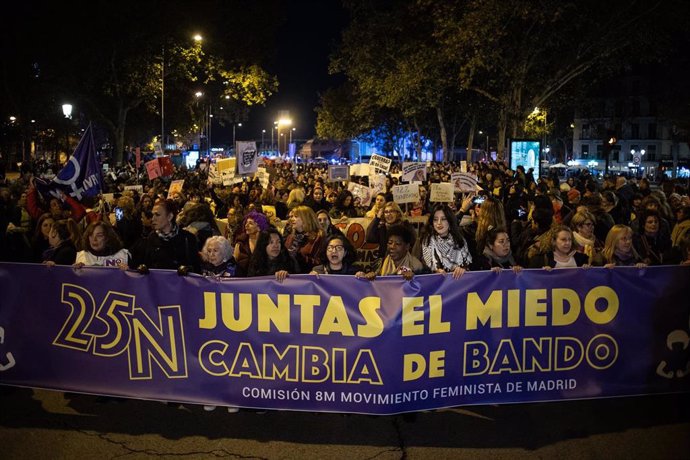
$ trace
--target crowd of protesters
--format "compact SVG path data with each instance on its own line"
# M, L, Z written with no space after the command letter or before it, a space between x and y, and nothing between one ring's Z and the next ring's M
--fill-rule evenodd
M468 270L488 270L633 265L637 266L689 264L688 243L690 236L690 200L686 186L669 180L654 190L647 181L611 176L599 181L585 171L577 177L534 177L534 172L519 167L514 172L501 162L482 162L468 166L479 178L476 193L457 193L453 203L430 203L430 183L450 182L452 172L460 171L460 164L429 163L417 203L401 205L393 201L392 186L401 184L399 164L394 163L386 178L386 189L375 195L367 207L349 190L347 181L329 181L327 166L284 162L265 165L270 178L265 188L259 179L245 178L229 187L210 183L205 168L177 168L172 176L151 181L131 169L107 172L103 191L113 194L110 203L101 197L77 199L66 195L43 197L37 191L31 166L26 164L19 179L0 184L0 260L82 266L111 266L123 269L170 269L212 276L240 277L274 275L281 281L291 274L347 274L371 279L383 275L399 274L408 279L415 274L448 273L457 279ZM367 217L366 242L378 245L377 262L366 270L358 265L357 252L336 225L358 217ZM184 178L184 188L168 197L169 182ZM352 176L349 180L365 186L369 184L369 176ZM426 226L411 225L411 217L425 219ZM124 186L140 184L142 193Z

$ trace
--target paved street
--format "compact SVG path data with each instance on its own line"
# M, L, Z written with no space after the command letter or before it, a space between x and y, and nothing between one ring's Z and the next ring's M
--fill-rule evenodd
M395 416L375 417L371 416L280 412L228 414L224 411L206 412L199 406L177 407L149 401L127 400L121 402L99 403L93 395L70 395L68 400L59 392L0 387L0 459L160 458L327 459L479 459L483 458L662 459L690 459L690 395L670 395L588 401L497 406L480 406L417 414L416 420Z

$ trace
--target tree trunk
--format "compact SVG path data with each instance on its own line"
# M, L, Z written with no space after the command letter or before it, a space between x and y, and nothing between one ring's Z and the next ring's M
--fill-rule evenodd
M114 127L114 145L113 160L116 166L121 166L123 162L123 158L125 143L124 139L125 137L126 120L129 109L121 106L118 112L117 124Z
M472 161L472 154L474 138L474 134L476 130L476 116L472 116L471 121L469 132L468 141L466 149L466 157L465 159L468 163Z
M443 113L442 109L440 107L436 107L437 116L439 124L440 129L440 133L442 148L442 161L445 162L449 161L449 154L447 134Z
M415 116L413 120L416 132L415 141L415 149L417 153L419 161L422 157L422 151L421 134L419 126Z
M508 122L507 117L506 108L503 107L499 109L499 114L497 126L498 130L497 139L497 159L502 160L506 159L505 151L506 137L506 133Z

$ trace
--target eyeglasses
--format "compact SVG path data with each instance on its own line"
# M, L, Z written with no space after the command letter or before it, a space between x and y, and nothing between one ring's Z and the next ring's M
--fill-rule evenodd
M336 252L344 250L344 246L342 245L330 245L326 247L327 252Z
M397 211L395 210L384 210L384 214L390 214L397 213Z
M588 223L583 223L582 226L592 227L595 225L591 222L586 222Z

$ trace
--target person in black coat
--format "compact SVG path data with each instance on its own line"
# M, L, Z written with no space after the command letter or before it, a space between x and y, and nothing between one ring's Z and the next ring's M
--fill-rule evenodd
M186 266L185 271L200 272L200 263L197 240L194 235L180 228L176 223L175 219L177 211L177 205L171 200L158 200L153 206L152 232L145 238L139 241L132 250L135 262L134 266L144 265L148 268L161 269L171 269L176 270Z
M48 241L50 246L43 254L43 263L50 265L71 265L75 262L77 251L72 239L72 235L66 219L62 220L56 221L52 224L48 237Z

